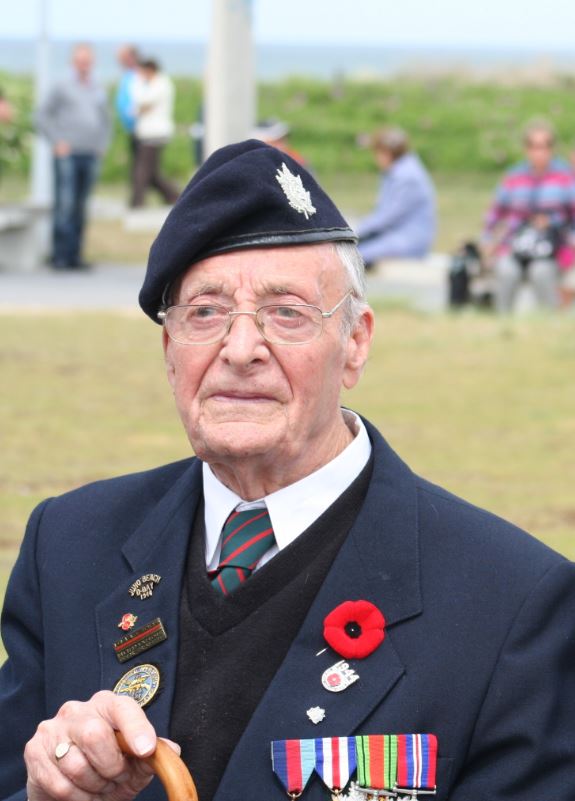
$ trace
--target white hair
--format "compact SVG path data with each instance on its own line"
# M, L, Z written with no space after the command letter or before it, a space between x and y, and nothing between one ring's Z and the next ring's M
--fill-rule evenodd
M351 292L349 301L344 308L343 323L346 333L350 333L363 311L367 308L365 270L364 261L356 245L352 242L342 241L334 243L334 250L345 270Z

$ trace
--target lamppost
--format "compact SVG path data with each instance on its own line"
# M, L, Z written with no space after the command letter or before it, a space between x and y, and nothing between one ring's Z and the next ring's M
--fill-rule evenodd
M33 142L30 194L31 203L35 208L44 209L51 205L52 197L51 154L49 144L46 139L36 133ZM49 0L38 0L39 16L39 28L36 46L36 54L34 89L35 108L37 108L47 95L49 87L50 75L49 6Z
M221 146L245 139L254 127L256 108L256 96L252 28L252 0L213 0L212 11L212 29L208 52L208 61L205 88L205 157Z

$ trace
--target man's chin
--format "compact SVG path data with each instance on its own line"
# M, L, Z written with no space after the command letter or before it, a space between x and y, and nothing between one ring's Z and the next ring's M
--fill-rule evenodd
M190 436L195 454L205 461L212 462L221 459L242 459L259 456L273 452L283 438L277 426L271 425L269 420L249 420L244 418L223 421L210 425L210 430L200 430L197 436Z

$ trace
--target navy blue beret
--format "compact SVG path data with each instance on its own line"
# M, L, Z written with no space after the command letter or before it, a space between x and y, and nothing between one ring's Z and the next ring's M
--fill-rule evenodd
M239 249L331 241L357 241L356 236L331 200L310 174L286 153L256 140L250 140L222 148L212 154L193 177L172 209L151 248L144 282L138 299L144 312L156 322L166 288L193 264L209 256Z

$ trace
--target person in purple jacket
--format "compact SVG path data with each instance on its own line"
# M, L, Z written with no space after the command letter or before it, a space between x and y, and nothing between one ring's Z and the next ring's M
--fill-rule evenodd
M429 253L436 231L436 206L434 185L426 169L416 154L411 151L407 134L398 127L386 127L375 134L371 141L376 162L382 174L376 205L373 211L359 222L357 229L359 240L359 249L368 269L379 260L398 258L423 258Z

